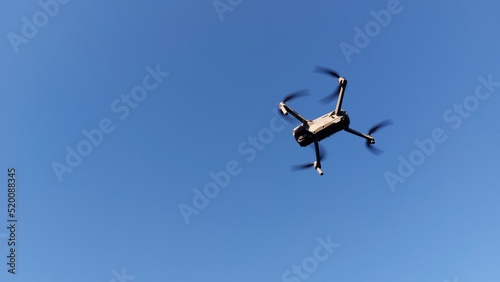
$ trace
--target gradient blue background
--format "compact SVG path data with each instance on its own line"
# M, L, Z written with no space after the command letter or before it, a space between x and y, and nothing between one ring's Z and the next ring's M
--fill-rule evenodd
M282 281L282 274L313 254L317 237L329 237L341 246L309 276L308 281L455 281L498 281L500 277L499 141L500 86L456 129L442 115L474 93L480 75L500 82L500 39L498 35L500 4L496 1L400 1L402 10L348 63L339 46L343 42L354 44L355 27L364 28L373 18L369 11L386 9L389 1L244 1L221 19L210 1L107 1L99 3L71 0L16 53L7 37L10 32L21 34L23 16L29 19L42 8L34 1L7 1L0 7L0 98L0 165L0 280L5 281L113 281L113 270L120 272L123 268L138 281ZM311 72L317 64L337 70L349 80L343 107L350 113L352 127L364 132L377 122L391 117L395 124L376 133L377 145L386 152L378 158L364 149L364 140L343 132L321 142L329 157L322 163L325 175L320 178L314 170L291 173L290 165L314 160L313 150L299 147L291 136L294 120L250 161L236 147L269 126L279 101L288 93L307 87L312 95L289 104L307 118L314 118L332 109L317 102L335 88L336 80ZM67 145L74 147L85 138L80 131L96 128L102 118L110 118L116 128L60 183L50 164L64 161ZM6 273L6 170L11 166L18 170L18 275ZM241 170L208 206L186 224L178 208L181 203L192 206L193 188L201 189L212 180L208 173L222 171L230 160L238 161ZM400 156L407 157L418 148L413 140L429 138L433 129L442 128L448 138L392 192L383 174L388 171L397 172ZM141 83L147 66L156 67L171 74L123 121L110 108L111 102Z

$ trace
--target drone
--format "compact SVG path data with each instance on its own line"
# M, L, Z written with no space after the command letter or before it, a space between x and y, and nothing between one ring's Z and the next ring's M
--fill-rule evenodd
M298 91L287 96L279 104L279 109L284 116L289 114L302 123L293 129L293 135L298 144L302 147L306 147L314 143L316 162L295 166L294 169L306 169L312 167L322 176L321 161L324 157L320 152L319 142L328 137L338 132L343 130L365 139L367 148L376 154L380 154L381 150L372 146L376 141L371 135L383 127L392 124L392 120L386 120L377 124L370 129L367 134L362 133L349 127L350 121L347 112L341 109L345 90L347 84L347 80L334 71L323 67L316 67L315 71L329 75L337 79L339 84L334 92L321 101L328 102L338 97L336 106L334 110L323 115L313 120L305 119L285 103L299 97L308 95L307 90Z

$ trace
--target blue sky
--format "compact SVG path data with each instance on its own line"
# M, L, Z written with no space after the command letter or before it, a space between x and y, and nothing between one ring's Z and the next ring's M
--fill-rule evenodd
M412 0L356 1L328 1L273 3L266 1L170 1L89 3L75 0L7 2L1 7L0 129L3 133L1 152L0 226L7 226L7 168L16 168L16 275L7 272L8 230L0 231L1 281L394 281L498 281L500 253L498 141L500 134L497 124L500 101L499 4L494 1L448 3ZM321 142L328 154L321 177L313 170L291 172L290 165L314 161L313 149L300 147L290 134L297 121L283 121L276 116L277 105L286 94L307 88L312 96L291 101L289 105L310 120L334 108L317 102L336 87L336 80L312 71L318 65L336 70L349 80L343 107L350 115L352 128L365 132L377 122L390 118L395 124L376 133L377 146L385 151L379 158L366 151L361 138L342 132Z

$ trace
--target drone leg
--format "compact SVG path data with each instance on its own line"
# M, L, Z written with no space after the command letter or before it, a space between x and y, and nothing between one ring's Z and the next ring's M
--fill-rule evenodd
M319 174L319 175L323 175L323 172L320 167L316 167L316 169Z
M305 124L309 123L308 122L308 120L307 120L301 116L299 114L289 107L283 102L282 101L279 105L279 109L281 110L284 115L290 114L302 123Z
M366 139L370 144L374 144L375 143L375 139L369 135L365 134L362 133L351 128L348 127L344 129L344 130L350 133Z
M314 141L315 151L316 157L316 161L314 163L314 167L317 171L320 174L318 175L323 175L323 171L321 169L321 163L320 158L321 160L319 145L317 141Z

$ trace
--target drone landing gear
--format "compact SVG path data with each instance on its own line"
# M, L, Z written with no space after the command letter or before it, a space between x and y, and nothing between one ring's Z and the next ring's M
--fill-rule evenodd
M320 147L318 141L315 140L314 143L315 154L316 156L316 161L315 161L312 163L305 164L301 165L292 166L292 170L301 170L306 169L312 167L317 171L319 175L323 175L323 172L321 168L321 161L324 157L325 156L324 152L322 155L320 152Z
M317 171L319 175L323 175L323 173L322 169L318 166L316 166L316 162L314 162L315 166L315 168Z
M316 160L314 163L314 167L317 171L319 175L323 175L323 171L321 169L321 157L320 152L319 145L317 141L314 141L315 150Z

